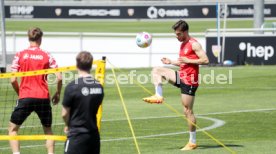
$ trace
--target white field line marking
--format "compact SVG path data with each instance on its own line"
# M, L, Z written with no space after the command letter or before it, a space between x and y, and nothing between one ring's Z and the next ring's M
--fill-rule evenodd
M214 124L210 126L203 128L197 130L197 132L209 130L214 129L218 127L222 126L226 123L223 121L218 119L206 117L198 116L196 117L199 118L209 120L214 122ZM158 137L165 136L169 136L182 134L189 133L189 131L182 131L180 132L175 132L162 134L158 134L142 136L137 136L136 138L140 139L147 138ZM104 142L115 141L130 140L133 138L131 137L126 137L124 138L108 139L103 139L100 141Z
M272 111L276 110L276 108L271 108L269 109L263 109L245 110L234 111L224 112L217 112L213 113L201 114L197 115L198 118L206 119L210 120L210 119L214 120L218 120L213 125L197 130L199 131L208 130L216 128L225 124L225 122L221 120L216 119L207 117L203 117L203 115L213 115L226 114L237 113L254 112L271 111ZM140 120L147 119L153 119L162 118L166 118L181 117L179 116L164 116L162 117L150 117L134 118L131 120L137 120L142 119ZM113 141L124 140L133 139L129 137L130 138L125 138L109 139L101 140L101 142L106 142ZM43 147L46 145L32 145L28 146L21 146L21 148L26 148ZM179 132L164 134L162 135L164 136L175 135L187 133L187 131L185 132ZM156 137L160 137L157 135L161 135L163 134L158 134L156 135L144 136L140 136L136 138L145 138ZM111 120L102 120L105 121L114 121L127 120L125 119L115 119ZM0 150L10 150L10 147L0 147ZM64 143L58 143L55 145L64 145Z
M221 112L208 113L204 114L194 114L197 116L195 117L202 116L215 115L226 114L239 113L254 112L271 111L275 111L276 109L276 108L270 108L268 109L260 109L244 110L233 111ZM172 118L181 117L183 116L161 116L157 117L143 117L133 118L130 120L139 120L154 119L168 118ZM101 120L104 121L108 121L106 122L112 121L110 122L114 121L118 121L126 120L128 119L110 119L108 120Z
M198 116L196 117L199 118L209 120L214 122L214 124L210 126L200 129L196 130L198 131L196 132L203 131L214 129L221 126L225 124L225 122L221 120L213 118ZM175 132L171 133L159 134L143 136L138 136L136 137L140 139L147 138L157 137L166 136L177 135L182 134L189 133L189 131L182 131L180 132ZM133 138L131 137L126 137L124 138L107 139L102 139L101 142L120 141L125 140L130 140ZM43 146L45 145L32 145L28 146L21 146L21 148L30 148ZM1 150L10 149L10 147L0 147ZM59 145L63 145L65 144L61 144Z
M244 110L232 111L222 112L218 112L202 114L196 114L197 117L200 116L217 115L222 114L242 113L250 112L254 112L271 111L275 111L276 109L276 108L269 108L267 109L260 109ZM157 117L145 117L131 118L131 120L138 120L155 119L170 118L183 117L181 116L159 116ZM128 120L126 119L114 119L104 120L103 118L102 122L106 122L121 121ZM41 127L41 125L35 125L33 126L23 126L19 128L28 128ZM53 126L57 126L64 125L64 124L62 121L61 123L57 123L53 124ZM5 128L1 127L3 128L0 128L0 130L5 130L9 129L7 127Z

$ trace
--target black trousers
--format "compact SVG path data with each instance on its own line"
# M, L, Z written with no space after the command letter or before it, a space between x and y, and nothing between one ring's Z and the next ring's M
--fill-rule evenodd
M100 140L99 133L92 134L88 134L82 133L84 134L78 134L70 135L65 143L64 154L99 154L100 152Z

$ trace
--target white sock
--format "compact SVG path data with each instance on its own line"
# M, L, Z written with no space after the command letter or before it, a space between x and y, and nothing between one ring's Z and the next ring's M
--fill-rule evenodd
M154 95L161 96L162 96L162 86L163 85L159 84L155 87L156 94Z
M192 143L196 144L196 131L188 133L190 134L190 139L188 140Z
M13 154L20 154L20 152L13 152Z

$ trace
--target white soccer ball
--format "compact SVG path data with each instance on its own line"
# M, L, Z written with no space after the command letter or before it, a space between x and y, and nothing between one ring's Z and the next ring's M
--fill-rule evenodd
M136 37L136 43L139 47L144 48L145 48L151 45L152 41L152 37L149 33L145 32L141 32L137 34Z

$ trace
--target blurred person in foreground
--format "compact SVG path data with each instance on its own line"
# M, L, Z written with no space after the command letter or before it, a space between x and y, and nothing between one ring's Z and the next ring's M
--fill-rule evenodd
M150 103L162 103L164 100L162 92L162 79L168 80L171 84L181 89L181 98L182 104L184 108L184 114L186 117L188 122L190 138L188 143L181 149L183 151L188 150L192 150L197 148L196 139L196 119L193 112L193 107L195 96L196 91L198 87L199 65L206 65L210 62L205 52L202 48L199 42L190 36L188 32L189 28L188 24L185 20L180 20L172 26L177 38L181 43L179 53L179 57L176 61L165 57L161 59L163 64L169 64L174 65L179 67L179 72L169 68L159 67L153 68L152 73L153 83L155 86L155 95L149 97L143 98L144 101Z
M62 114L65 124L64 130L67 134L67 141L65 142L64 153L67 154L100 154L100 138L99 131L97 125L97 120L96 116L99 107L102 102L104 95L103 86L95 79L94 79L90 73L92 66L93 58L90 52L82 51L77 55L76 60L76 64L78 72L78 78L67 85L65 89L63 103Z

